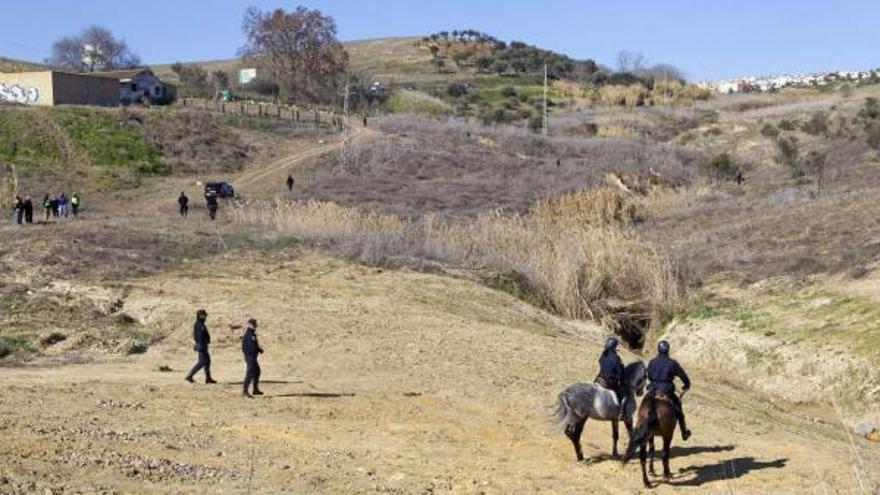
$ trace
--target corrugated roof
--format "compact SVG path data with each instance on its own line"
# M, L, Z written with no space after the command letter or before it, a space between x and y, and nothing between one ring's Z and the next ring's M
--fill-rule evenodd
M120 80L131 79L136 76L145 73L153 74L151 70L147 68L136 68L134 69L130 69L110 71L105 71L88 73L88 75L112 78Z

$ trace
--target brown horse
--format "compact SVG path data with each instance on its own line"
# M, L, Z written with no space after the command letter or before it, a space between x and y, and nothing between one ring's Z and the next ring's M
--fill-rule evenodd
M654 437L660 436L663 441L663 477L668 480L671 475L669 467L669 459L671 443L676 428L677 422L675 409L669 398L665 394L655 393L649 393L642 401L639 407L637 415L637 424L622 460L625 465L634 456L636 448L640 449L639 453L644 485L651 488L646 469L646 443L650 450L650 473L655 476L654 467L655 448Z

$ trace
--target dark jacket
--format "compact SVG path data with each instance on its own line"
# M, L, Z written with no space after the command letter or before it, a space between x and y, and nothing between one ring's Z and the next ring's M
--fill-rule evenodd
M618 386L623 381L624 369L623 363L619 356L614 350L606 349L600 357L599 362L600 370L599 375L607 380L611 386Z
M188 205L189 198L185 195L180 195L178 199L178 202L181 207L184 207Z
M253 328L248 327L242 338L242 351L246 358L255 358L258 354L264 352L259 345L255 331Z
M201 352L207 352L210 341L210 335L206 326L203 320L197 318L193 328L193 339L195 343L194 350Z
M650 361L647 370L647 375L650 382L649 389L654 391L668 393L674 393L675 389L674 378L678 377L683 383L685 391L690 388L690 381L687 375L677 361L661 354Z

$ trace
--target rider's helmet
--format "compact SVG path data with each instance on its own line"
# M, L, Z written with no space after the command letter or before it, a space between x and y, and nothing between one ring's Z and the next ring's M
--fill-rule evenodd
M618 344L618 340L613 336L609 336L611 337L608 337L605 343L605 349L608 350L615 350Z
M664 340L663 340L658 343L658 345L657 349L659 354L668 354L669 352L670 346L668 342Z

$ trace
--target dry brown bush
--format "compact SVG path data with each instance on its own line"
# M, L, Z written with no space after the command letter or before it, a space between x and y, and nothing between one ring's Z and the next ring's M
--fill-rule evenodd
M601 187L573 192L541 200L532 207L530 214L545 223L550 224L574 225L583 224L595 227L629 225L638 221L641 216L635 204L629 201L622 191L607 187Z
M495 208L523 212L540 199L559 194L604 185L606 173L629 174L647 174L651 170L674 183L688 183L695 175L702 153L680 147L655 144L641 140L604 138L584 139L558 136L544 137L519 128L489 128L453 120L434 120L403 116L382 118L378 125L385 134L383 139L359 151L356 166L348 166L333 156L315 169L310 179L297 193L297 199L318 199L400 215L420 216L429 213L452 217L474 217L481 212Z
M673 263L651 246L612 226L596 228L581 222L559 222L559 214L571 207L576 215L603 219L604 225L620 213L595 213L583 205L589 204L621 210L613 192L601 192L585 201L574 196L559 203L544 203L529 214L509 214L496 210L466 222L447 220L431 215L418 219L407 219L319 201L242 203L235 208L233 216L239 223L267 225L282 235L301 237L305 242L333 248L361 262L383 264L423 260L472 269L487 269L499 273L515 273L523 275L545 306L566 317L596 319L604 322L620 333L633 345L641 345L647 327L682 306L683 288Z

